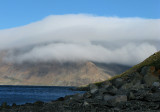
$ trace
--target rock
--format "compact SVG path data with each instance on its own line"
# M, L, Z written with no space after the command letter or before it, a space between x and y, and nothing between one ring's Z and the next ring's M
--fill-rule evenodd
M116 106L117 103L127 102L127 96L125 95L116 95L118 96L109 97L111 98L107 100L108 104L110 104L112 106Z
M66 95L64 98L64 100L68 100L72 99L73 95Z
M134 94L132 93L134 92L129 92L128 97L129 100L134 100L135 98Z
M158 82L154 82L152 85L152 86L157 87L159 87L160 85L160 83Z
M141 72L139 72L143 75L146 75L149 71L149 67L148 66L144 66L141 70Z
M91 98L92 96L92 94L88 92L84 93L83 97L87 98Z
M78 93L74 95L73 94L72 99L80 100L83 99L83 94Z
M93 94L97 93L98 92L98 88L95 84L91 84L89 85L90 89L90 93Z
M138 82L142 82L140 81L144 78L143 77L140 73L136 72L131 74L133 74L133 77L131 78L132 80L132 82L134 85Z
M64 101L64 97L61 97L56 100L58 101Z
M115 97L110 95L105 95L103 99L105 100L103 101L107 101Z
M133 88L138 88L136 89L144 88L144 84L143 86L142 83L141 83L143 78L142 75L137 72L136 72L134 73L133 73L129 75L129 79L128 83L126 83L123 85L122 85L121 89L127 90Z
M158 93L151 93L146 95L145 100L149 101L160 102L160 92Z
M150 73L148 73L143 77L145 78L143 78L146 85L149 86L153 86L151 85L155 82L158 82L159 81L159 77L157 77Z
M118 89L113 86L110 86L107 88L106 89L104 92L104 94L108 93L107 94L115 95L117 93Z
M122 78L118 78L116 79L112 82L115 87L118 88L119 88L125 83L123 79Z
M89 103L86 101L84 101L83 106L89 106Z
M141 89L137 90L132 90L131 93L132 91L134 95L136 100L143 100L149 93L150 95L150 89Z
M101 95L99 95L94 97L96 98L94 99L101 100L103 99L103 96Z
M111 82L107 80L107 81L102 82L102 86L103 88L107 88L109 86L113 84Z
M117 95L127 95L128 91L127 89L127 91L122 89L118 89L118 90L116 94Z
M144 89L145 88L145 84L141 84L139 80L135 85L132 85L134 86L130 88L134 89Z
M148 86L152 86L153 83L156 82L160 81L159 79L159 75L157 74L155 66L149 66L147 67L143 67L141 70L141 74L143 74L144 78L143 79L144 83Z
M99 93L98 94L102 96L103 96L104 93L105 95L106 89L107 88L101 88L100 90L99 88Z
M131 82L132 83L127 83L122 86L121 89L126 90L133 87L133 83Z

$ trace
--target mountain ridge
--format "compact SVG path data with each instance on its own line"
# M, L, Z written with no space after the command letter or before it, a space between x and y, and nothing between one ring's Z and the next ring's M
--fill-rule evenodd
M110 78L115 75L120 73L130 67L126 66L125 67L121 65L112 64L112 67L108 67L111 65L109 64L100 64L104 66L102 68L100 65L93 62L77 62L73 63L69 62L68 63L50 62L39 62L35 63L29 62L19 63L3 62L3 57L7 56L6 55L5 52L1 52L3 53L0 53L0 85L33 85L62 86L80 86L99 81L103 81Z

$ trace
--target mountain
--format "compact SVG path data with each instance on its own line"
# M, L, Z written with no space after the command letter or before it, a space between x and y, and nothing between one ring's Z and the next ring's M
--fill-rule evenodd
M107 80L100 82L93 83L97 85L97 86L101 86L106 82L111 81L113 82L120 78L121 79L126 80L130 80L130 81L134 80L135 76L137 79L137 80L143 83L148 83L149 85L147 86L151 86L152 83L157 80L158 81L160 81L159 78L160 80L160 51L159 51L155 53L146 59L142 62L134 66L122 73L118 75L113 76L113 77L108 80ZM145 74L145 78L144 76Z
M8 62L4 62L3 59L6 55L5 52L1 52L0 57L0 85L44 85L63 86L76 86L87 85L87 84L99 81L103 81L110 78L115 75L121 73L130 67L122 65L114 64L108 64L89 62L77 62L73 63L69 62L68 63L50 62L33 62L35 63L29 62L25 62L20 64Z

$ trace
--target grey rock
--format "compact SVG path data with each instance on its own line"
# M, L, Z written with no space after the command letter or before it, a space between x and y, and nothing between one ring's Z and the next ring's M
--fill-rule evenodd
M90 89L90 93L93 94L97 93L98 92L98 88L95 84L91 84L89 85Z
M83 97L87 98L91 98L92 96L92 94L88 92L87 92L83 94Z
M152 85L152 86L157 87L159 87L160 85L160 83L158 82L154 82Z
M116 95L118 90L118 89L113 86L110 86L107 88L106 89L104 92L104 94L107 93L107 94Z
M94 99L101 100L103 99L103 96L101 95L99 95L94 97L96 98Z
M74 95L71 97L74 101L74 99L79 100L83 99L83 94L80 94L78 93Z
M144 77L144 81L147 86L153 86L151 85L155 82L158 82L159 80L159 78L155 76L151 73L147 73Z
M107 88L109 86L113 84L111 82L107 80L107 81L102 82L102 86L103 88Z
M141 70L141 72L139 72L143 75L146 75L149 71L149 67L148 66L144 66Z
M127 102L127 96L125 95L116 95L118 96L114 96L109 99L108 98L108 102L107 100L108 104L113 105L111 106L116 106L118 103Z
M159 92L157 93L151 93L146 95L145 100L149 101L160 102L160 93Z
M113 81L113 85L118 88L119 88L125 83L123 79L122 78L118 78Z
M144 89L140 89L138 90L132 90L134 94L136 100L143 100L149 93L150 95L150 90Z
M123 84L121 88L122 89L127 90L133 88L138 88L136 89L144 88L144 84L143 86L142 83L141 84L143 77L141 76L142 75L136 72L131 74L130 75L130 81L128 81L128 83Z
M132 83L127 83L122 86L121 89L126 90L133 87L134 84L131 82Z
M132 85L134 86L130 88L137 89L144 89L145 88L145 84L141 84L139 80L135 85Z
M128 91L127 89L127 91L122 89L118 89L118 90L116 94L117 95L127 95Z
M129 100L134 100L135 98L134 94L132 93L134 92L129 92L128 97Z
M86 101L84 101L83 106L89 106L89 103Z
M108 95L104 95L104 101L107 101L113 98L114 98L114 96Z
M103 96L104 93L105 95L106 89L107 88L101 88L100 90L99 88L99 93L98 94L102 96Z

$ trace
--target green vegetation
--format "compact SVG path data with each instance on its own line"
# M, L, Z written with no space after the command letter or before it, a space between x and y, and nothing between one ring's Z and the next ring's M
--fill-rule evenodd
M109 81L117 78L124 77L122 78L127 77L127 75L131 73L140 69L145 66L153 66L157 69L160 69L160 51L159 51L155 53L146 59L142 62L134 66L128 70L123 73L119 75L117 75L105 81L99 82L94 83L95 85L100 86L107 81ZM86 88L90 85L85 85L87 86L79 87L82 88Z
M131 73L139 69L140 69L145 66L155 66L158 70L160 67L160 51L159 51L155 53L146 59L142 62L134 66L128 70L121 74L113 77L110 79L108 80L112 80L120 77L126 76Z

